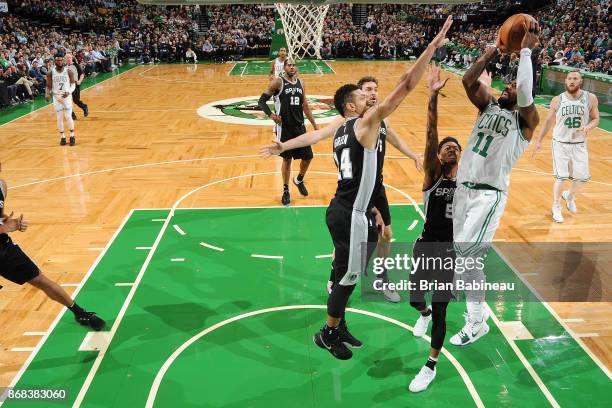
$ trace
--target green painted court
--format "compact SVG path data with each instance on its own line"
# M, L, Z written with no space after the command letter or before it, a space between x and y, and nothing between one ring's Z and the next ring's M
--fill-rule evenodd
M312 343L312 336L323 322L332 245L324 220L325 207L292 207L288 208L177 209L171 217L167 209L133 210L97 260L78 294L78 304L89 305L108 321L110 345L105 353L79 350L87 334L65 312L41 343L15 386L19 388L68 388L68 400L54 402L6 402L5 407L44 407L73 405L87 407L267 407L274 406L305 407L427 407L520 406L605 407L612 392L611 381L542 303L508 302L501 298L488 302L497 322L521 321L534 338L530 340L508 340L492 320L490 334L465 349L450 346L448 338L463 326L464 303L450 303L446 347L438 365L438 375L428 390L419 394L408 393L407 385L426 360L429 344L427 338L415 338L410 330L418 315L409 305L405 293L400 304L363 300L358 290L353 294L347 316L352 332L366 344L347 362L338 361ZM395 236L399 242L414 242L423 223L414 206L393 206L392 211ZM503 274L521 284L507 264ZM504 263L494 252L487 261Z

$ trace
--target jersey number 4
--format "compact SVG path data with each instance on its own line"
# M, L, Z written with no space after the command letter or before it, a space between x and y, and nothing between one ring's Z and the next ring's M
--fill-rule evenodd
M333 154L336 165L339 170L338 178L339 180L348 179L352 179L353 177L352 167L352 163L350 159L350 148L346 148L341 151L340 161L338 158L336 153Z

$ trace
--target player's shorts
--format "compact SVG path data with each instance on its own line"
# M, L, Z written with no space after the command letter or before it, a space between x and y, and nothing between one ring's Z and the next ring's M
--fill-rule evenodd
M553 139L552 143L553 169L555 178L564 180L566 179L586 182L590 179L588 153L587 142L573 143L564 143Z
M480 189L469 188L463 185L458 185L455 191L453 199L453 236L456 254L463 257L472 256L481 250L485 250L490 246L503 214L507 200L507 192L498 190Z
M30 258L23 252L19 246L13 243L9 236L5 234L0 234L0 276L14 283L21 285L29 281L38 276L40 272L38 268Z
M334 198L327 209L326 214L326 222L334 245L335 255L332 265L333 273L340 285L347 286L356 284L375 248L378 238L378 230L373 216L370 211L363 212L355 210L342 200ZM370 242L375 245L363 245ZM367 254L362 254L364 249Z
M54 108L56 112L66 110L72 110L73 106L73 102L72 95L67 96L69 97L64 98L57 96L53 95L53 102Z
M286 159L292 159L311 160L313 157L313 152L311 146L304 147L288 150L281 153L280 156ZM299 136L307 132L304 127L296 129L288 129L286 126L284 129L282 125L276 125L276 130L277 140L284 142Z
M454 278L454 264L455 254L452 242L438 242L426 241L420 238L414 243L412 258L416 260L421 259L420 264L410 276L410 281L415 283L416 288L410 290L410 302L421 302L425 301L425 293L429 291L422 288L422 283L432 283L432 282L449 284L453 282ZM448 290L436 290L432 291L432 302L449 302L453 297L451 288Z
M386 194L385 186L381 184L380 188L377 193L372 202L373 206L377 208L381 215L384 222L385 226L391 226L391 215L388 200Z

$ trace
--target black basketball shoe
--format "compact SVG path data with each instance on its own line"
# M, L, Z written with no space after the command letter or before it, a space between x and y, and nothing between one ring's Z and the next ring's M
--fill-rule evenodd
M281 200L282 205L287 206L291 205L290 204L290 194L288 189L284 189L283 194Z
M87 117L88 117L89 113L89 110L87 104L83 110L84 112L84 116Z
M96 331L102 330L106 324L104 320L100 318L93 312L86 312L74 317L79 324L84 326L88 326L92 328Z
M294 177L293 179L293 183L295 184L299 191L301 195L305 197L308 196L308 190L306 189L304 181L298 181L297 177Z
M363 345L363 343L352 335L349 331L347 326L346 321L342 320L339 326L339 335L340 341L344 343L347 347L356 348L361 348Z
M75 146L76 142L76 140L74 136L72 136L71 138L70 136L69 142L70 146Z
M339 328L328 328L327 326L323 326L320 331L313 336L314 343L319 347L328 351L336 358L342 360L347 360L351 358L353 354L351 350L341 341L339 334Z
M61 146L65 146L66 144L66 138L64 137L63 136L60 140L60 144Z

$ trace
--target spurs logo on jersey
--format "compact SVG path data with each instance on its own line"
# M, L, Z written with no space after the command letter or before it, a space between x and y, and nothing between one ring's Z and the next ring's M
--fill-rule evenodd
M585 141L585 133L576 131L589 123L589 93L583 90L577 100L570 97L565 93L561 94L558 108L556 114L556 124L553 133L553 138L559 142L570 143L577 143Z
M52 91L54 96L61 96L65 92L69 92L70 86L70 80L68 70L65 66L62 71L58 73L57 68L53 67L52 72L53 87Z
M421 237L428 241L452 242L453 234L453 225L452 223L453 213L452 209L453 199L456 187L456 181L452 178L446 178L441 175L431 188L423 191L425 207L426 219Z
M528 142L521 133L518 112L503 109L496 103L491 103L481 113L474 127L465 150L461 158L457 178L457 183L473 187L479 185L486 185L502 191L507 190L512 167L528 146Z

